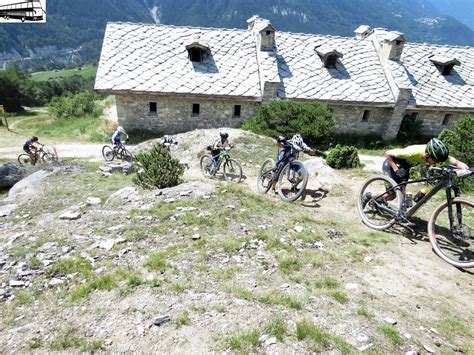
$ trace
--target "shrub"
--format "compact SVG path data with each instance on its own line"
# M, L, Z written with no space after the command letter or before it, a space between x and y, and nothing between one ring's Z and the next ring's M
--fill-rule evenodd
M59 96L53 97L49 105L49 110L50 114L58 118L80 117L88 115L96 117L100 115L101 109L97 105L95 100L97 96L93 93L89 92L83 92L75 95Z
M447 144L450 151L450 155L464 162L470 166L474 166L474 147L473 143L474 139L474 115L466 115L461 118L453 129L445 129L439 133L438 138Z
M336 169L348 168L352 168L359 167L361 164L358 156L358 152L356 148L352 146L342 146L338 144L335 148L331 149L328 155L326 160L329 166Z
M328 141L332 127L334 126L335 122L325 104L318 102L273 101L271 103L260 106L255 116L243 123L242 128L258 134L274 137L283 135L288 137L296 133L299 133L312 143L321 144Z
M178 185L181 181L180 177L182 176L184 170L177 159L172 158L168 150L162 148L156 143L149 152L140 153L135 156L135 164L137 171L132 180L134 183L144 188L152 189L153 188L164 188Z
M418 141L421 134L421 128L422 122L411 115L405 115L403 118L397 137L398 141L407 143L416 142Z

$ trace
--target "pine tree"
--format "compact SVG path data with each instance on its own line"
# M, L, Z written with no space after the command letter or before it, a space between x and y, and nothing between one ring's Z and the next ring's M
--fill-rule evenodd
M170 151L161 148L159 144L155 144L149 152L138 153L135 157L135 166L137 171L132 180L135 184L147 189L172 187L181 183L181 177L184 170L177 159L171 157Z

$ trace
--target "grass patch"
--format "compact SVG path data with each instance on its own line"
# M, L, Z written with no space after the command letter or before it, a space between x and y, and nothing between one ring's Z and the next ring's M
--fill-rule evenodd
M40 338L32 338L28 343L28 349L32 350L41 348L43 345L43 340Z
M287 308L293 308L291 309L301 310L303 306L303 302L299 299L291 296L279 290L272 290L258 297L257 300L262 303L272 305L279 305L283 306Z
M70 295L70 301L74 302L87 297L95 290L100 290L109 291L117 287L117 281L114 276L115 275L110 274L106 274L97 278L80 285L73 290Z
M28 265L33 269L38 269L41 265L42 267L42 263L37 257L33 256L34 257L30 257L28 261Z
M44 71L32 73L31 77L33 81L46 81L53 78L60 78L71 77L75 75L80 76L85 79L89 79L93 78L96 74L98 67L94 65L87 65L85 66L76 68L57 70Z
M285 319L283 315L278 315L274 317L265 329L265 334L267 334L271 336L275 336L279 341L283 341L284 336L285 336L290 333L289 332L288 327L285 321Z
M71 348L79 348L81 352L92 352L100 350L103 348L103 341L88 341L83 338L77 337L71 334L64 334L57 339L50 343L50 349L56 351L65 350Z
M403 340L401 336L398 331L392 325L388 324L383 324L378 327L378 328L390 341L394 346L399 346L403 344Z
M179 281L171 284L170 288L173 292L177 293L181 293L189 289L191 289L192 285L190 281L188 280L184 281Z
M290 256L286 256L278 260L279 265L279 269L285 274L290 274L296 272L300 270L302 266L301 261L297 256L291 255Z
M189 311L183 311L176 319L175 324L176 328L179 328L185 325L189 325L190 323Z
M315 282L315 287L319 288L330 289L335 289L339 287L339 283L336 279L326 276L325 276L316 281Z
M15 295L15 300L18 305L28 305L32 303L34 301L35 297L31 292L23 291L17 291L13 294Z
M348 296L343 292L339 291L335 291L330 293L330 296L339 303L342 304L344 304L348 302Z
M364 307L359 307L357 310L357 314L365 317L369 318L370 316L368 309Z
M226 268L216 270L212 271L215 277L218 281L230 280L231 279L235 276L235 274L243 270L240 266L231 266Z
M76 255L76 256L68 258L58 260L51 266L46 271L49 276L52 277L64 276L69 274L78 273L84 277L89 277L92 273L92 266L90 261L80 256Z
M151 271L155 271L164 272L169 266L166 260L166 253L164 252L159 252L150 255L147 261L144 265L147 268Z
M329 350L336 348L340 351L345 354L356 353L356 349L354 348L339 336L332 335L325 331L321 328L317 326L313 323L305 320L297 322L296 327L296 335L297 339L301 341L306 339L310 341L310 346L311 350L317 352L321 352Z
M472 338L474 338L474 332L473 328L468 326L465 322L458 319L454 317L444 317L436 326L440 333L446 336L447 338L452 339L457 335L460 335Z
M246 330L236 333L229 338L224 341L224 347L228 349L234 350L243 353L255 352L259 344L259 339L262 334L259 329L255 329L251 330Z

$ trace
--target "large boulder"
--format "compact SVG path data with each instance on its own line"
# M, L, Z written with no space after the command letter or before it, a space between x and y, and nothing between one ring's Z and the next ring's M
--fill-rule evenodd
M8 196L8 200L16 200L19 196L23 196L27 197L36 192L41 186L40 182L48 176L54 172L52 171L48 171L40 170L28 176L15 184L9 191Z
M308 171L310 177L316 176L315 183L317 187L328 191L332 189L335 185L339 185L343 183L342 179L335 170L328 165L324 159L320 158L313 158L305 161L305 165Z
M27 168L16 164L10 163L0 165L0 188L9 188L16 184L17 182L21 180L27 176L32 173L31 169L27 169Z

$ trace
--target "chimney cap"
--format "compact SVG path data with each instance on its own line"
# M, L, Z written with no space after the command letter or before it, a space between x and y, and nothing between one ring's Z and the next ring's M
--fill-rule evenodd
M198 48L204 51L210 50L209 49L209 45L207 42L197 39L193 39L188 42L185 45L186 50L189 50L193 48Z
M391 31L386 34L384 40L388 42L401 41L406 42L406 38L405 38L403 33L395 31Z
M318 55L324 59L331 55L334 55L339 58L343 58L343 54L339 51L338 50L333 48L326 45L319 45L321 46L317 46L314 48Z
M430 57L430 61L435 64L444 66L451 65L458 65L458 67L461 63L458 59L454 58L450 58L439 55L433 55Z
M360 34L364 34L372 31L371 27L367 25L361 25L353 31L355 32L353 33Z

